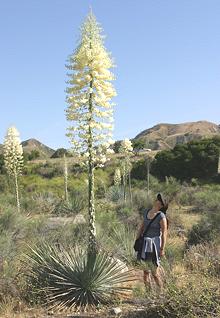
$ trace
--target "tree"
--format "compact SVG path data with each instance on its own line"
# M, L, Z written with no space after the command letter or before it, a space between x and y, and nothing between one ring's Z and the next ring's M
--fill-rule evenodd
M20 141L19 134L19 133L15 127L10 127L8 130L4 141L3 150L5 166L7 172L9 176L11 176L14 180L16 197L17 207L18 212L20 212L20 204L19 193L18 180L18 176L21 174L23 165L23 149Z
M71 157L71 154L67 149L63 148L58 148L53 154L51 157L52 158L63 158L64 154L66 157Z
M24 156L24 161L29 161L34 160L40 158L40 152L37 150L33 150L29 153L24 153L23 158Z
M166 175L167 177L172 176L182 181L189 181L193 178L202 179L204 180L216 177L217 171L219 154L220 146L220 138L214 138L210 139L205 139L198 141L192 141L186 144L180 144L176 146L171 150L166 150L159 152L156 156L151 169L152 174L161 179L164 179Z
M144 149L146 146L146 141L142 138L138 138L140 139L133 139L132 141L132 145L135 152L138 153L138 151Z
M113 104L111 100L116 94L111 81L115 78L109 69L113 67L113 63L110 55L105 49L100 27L96 20L95 16L90 12L81 28L81 36L79 44L74 53L69 56L67 67L69 71L68 76L67 98L66 99L68 106L66 110L67 120L72 121L72 126L68 128L68 134L75 152L80 156L87 159L88 173L88 188L89 200L88 204L89 220L89 249L93 251L96 247L95 205L94 198L94 170L96 165L105 163L107 154L112 152L109 146L114 143L112 139L113 121Z
M121 142L122 142L120 139L119 141L115 141L115 143L113 145L113 149L115 153L119 153L119 150L121 146Z

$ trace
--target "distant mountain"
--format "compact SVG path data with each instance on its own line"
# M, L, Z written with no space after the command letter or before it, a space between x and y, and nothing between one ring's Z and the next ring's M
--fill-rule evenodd
M49 147L45 145L39 141L33 138L22 142L21 144L23 148L24 153L28 153L29 154L33 151L37 151L39 154L39 159L46 159L51 157L55 152L55 150L54 150ZM4 152L3 151L3 146L4 145L0 144L0 153Z
M218 136L220 137L220 126L210 122L206 121L200 121L196 122L191 122L179 124L171 124L163 123L156 125L153 127L145 130L138 134L134 139L135 140L140 139L145 141L147 148L151 148L153 150L158 150L169 149L173 148L177 144L181 144L186 143L192 140L198 140L211 137Z
M44 159L49 158L54 154L55 150L54 150L37 140L32 138L22 142L23 151L26 153L30 153L34 150L38 151L40 156L39 157L40 159Z
M207 138L216 136L220 136L220 125L215 124L207 121L199 121L197 122L190 122L178 124L174 124L162 123L156 125L151 128L145 130L138 134L133 140L140 140L145 142L146 148L150 148L153 150L158 150L171 149L177 144L181 144L186 143L193 140L200 140L204 138ZM39 151L39 159L44 159L51 158L55 154L56 158L55 150L45 145L36 139L32 138L22 142L23 149L25 153L30 153L34 150ZM2 153L3 147L0 143L0 153Z
M33 151L37 151L39 154L39 159L46 159L51 157L55 152L55 150L45 145L39 141L33 138L22 142L21 144L23 148L24 153L32 154L30 153ZM0 144L0 153L4 152L3 151L3 146L4 145Z

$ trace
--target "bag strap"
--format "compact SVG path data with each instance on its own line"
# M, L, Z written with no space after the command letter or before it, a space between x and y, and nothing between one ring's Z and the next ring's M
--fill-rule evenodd
M145 236L147 233L151 225L160 214L160 213L161 212L157 213L155 217L152 219L143 233L142 236ZM147 214L149 212L148 210Z

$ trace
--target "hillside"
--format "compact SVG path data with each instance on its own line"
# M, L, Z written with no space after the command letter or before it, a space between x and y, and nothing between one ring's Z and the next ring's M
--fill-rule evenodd
M33 138L31 138L21 143L23 148L24 153L29 153L29 154L33 151L38 151L39 153L39 159L46 159L51 157L55 152L55 150L54 150L49 147L45 145L39 141ZM3 146L1 143L0 145L0 152L1 154L3 150Z
M187 143L192 140L198 140L209 137L220 136L220 126L210 122L206 121L199 121L197 122L191 122L179 124L173 124L161 123L151 128L145 130L138 134L134 139L141 139L146 141L146 146L154 150L158 150L169 149L173 148L177 144Z
M207 138L216 136L220 136L220 125L215 124L207 121L199 121L197 122L190 122L178 124L161 123L154 126L139 133L133 140L144 140L147 148L151 148L153 150L158 150L171 149L177 144L181 144L186 143L193 140L200 140L204 138ZM46 159L51 157L56 151L37 140L33 138L22 142L23 149L25 153L30 153L34 150L38 151L40 155L39 159ZM4 145L0 144L0 154L2 151L2 146Z
M25 153L31 153L31 151L35 150L39 152L40 156L40 158L50 158L53 154L56 151L47 146L37 140L32 138L22 142L22 146Z

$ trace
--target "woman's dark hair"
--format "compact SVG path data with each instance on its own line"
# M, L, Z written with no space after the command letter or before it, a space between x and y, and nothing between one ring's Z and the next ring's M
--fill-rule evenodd
M168 202L167 204L166 200L163 199L160 193L157 195L157 200L161 202L162 206L160 210L162 212L163 212L165 215L168 208Z
M157 200L161 202L162 206L160 209L160 211L164 213L166 215L166 212L168 208L168 204L166 200L163 199L160 193L157 195ZM169 228L169 222L170 224L168 217L167 219L167 215L166 217L167 223L167 228Z

